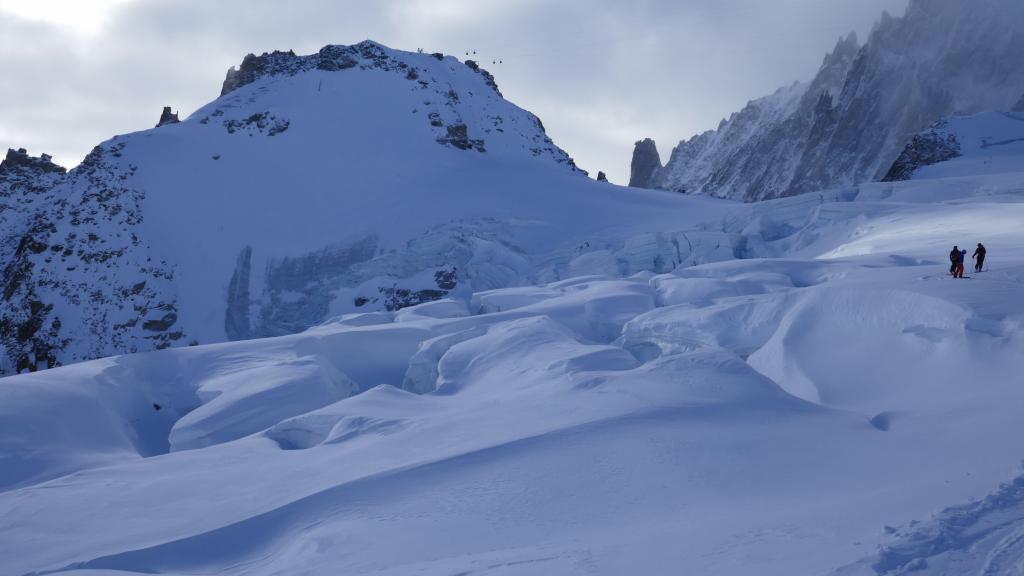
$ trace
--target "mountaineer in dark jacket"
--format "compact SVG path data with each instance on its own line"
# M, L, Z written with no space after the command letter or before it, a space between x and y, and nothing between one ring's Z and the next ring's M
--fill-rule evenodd
M972 256L975 260L975 272L981 272L983 267L984 262L986 255L986 249L981 243L977 243L977 247Z
M949 256L951 263L950 271L954 278L962 278L964 269L963 262L964 255L960 250L958 246L954 246L953 250L950 252Z

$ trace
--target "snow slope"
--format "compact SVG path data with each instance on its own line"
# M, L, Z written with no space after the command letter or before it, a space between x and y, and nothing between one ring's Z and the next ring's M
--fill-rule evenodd
M744 206L681 196L676 212L680 255L664 273L642 271L618 277L624 254L660 254L657 233L621 243L611 231L605 247L584 252L565 265L580 275L539 285L484 290L397 310L342 314L298 334L113 357L0 380L0 574L595 574L843 574L1012 572L1021 563L1019 497L1024 309L1024 158L991 164L983 174L972 161L987 148L965 146L963 157L916 172L910 181L871 184ZM962 281L948 278L945 257L951 244L970 245L978 240L989 246L989 270ZM961 121L978 129L993 117ZM660 196L636 196L641 206ZM608 195L634 193L607 186Z
M784 88L772 96L754 100L715 129L678 143L664 168L639 170L635 185L753 201L799 194L882 179L907 142L917 133L945 117L993 110L1010 111L1024 94L1024 36L1018 23L1024 19L1024 6L1016 0L910 0L905 15L897 18L884 14L862 47L852 35L839 41L810 82ZM649 167L650 155L634 155L634 162Z

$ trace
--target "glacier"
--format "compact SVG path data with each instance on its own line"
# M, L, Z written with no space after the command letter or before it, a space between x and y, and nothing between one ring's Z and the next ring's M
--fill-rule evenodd
M503 286L462 282L442 298L396 309L347 306L300 332L102 358L0 379L0 574L390 574L919 574L1011 573L1022 561L1021 469L1024 247L1024 115L996 112L948 119L935 129L959 143L959 156L910 170L906 180L855 185L754 204L592 183L564 164L532 157L511 184L548 182L565 200L539 189L500 187L504 194L450 193L412 201L425 214L487 208L509 218L465 224L520 239L536 233L537 246L560 246L553 238L563 233L564 250L507 252L496 236L488 252L507 269L539 270L530 284ZM244 301L243 279L269 269L255 235L217 251L219 284ZM947 276L949 247L987 244L989 269L960 281ZM142 141L184 138L189 122L217 109L213 106ZM295 242L322 251L320 236L294 227ZM244 212L234 226L256 228L247 207L228 204L223 213ZM439 156L462 168L455 151L430 139ZM221 330L226 303L220 300L208 326ZM362 200L372 207L399 196L385 191ZM459 151L493 168L502 164L473 150ZM280 138L303 125L294 113ZM268 236L276 229L268 217L257 228Z

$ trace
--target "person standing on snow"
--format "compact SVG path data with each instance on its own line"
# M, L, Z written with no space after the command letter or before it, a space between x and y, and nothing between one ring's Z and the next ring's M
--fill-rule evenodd
M950 273L955 278L962 276L963 262L963 256L958 246L954 246L949 256L951 262Z
M982 270L986 254L986 249L981 243L977 243L977 247L972 256L975 260L975 272L981 272Z

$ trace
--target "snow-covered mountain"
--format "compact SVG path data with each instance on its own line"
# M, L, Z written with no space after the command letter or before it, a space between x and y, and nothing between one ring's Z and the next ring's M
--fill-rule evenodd
M947 119L940 128L958 143L958 156L911 171L909 180L873 183L790 198L748 204L593 184L554 161L548 173L574 202L584 198L646 220L647 233L611 228L589 234L599 248L574 247L566 261L567 278L541 285L482 290L405 308L341 315L297 334L112 357L0 379L0 574L156 574L595 575L1012 574L1024 562L1021 463L1024 345L1024 123L1018 113ZM989 246L989 269L960 281L947 276L949 248L978 242ZM188 135L188 126L170 124L119 151ZM571 208L553 196L514 186L518 202ZM220 147L227 162L226 136L203 149L179 148L177 161ZM608 222L584 205L571 215ZM663 273L636 272L660 259ZM288 132L304 125L295 107ZM211 107L183 123L200 121L220 107ZM529 230L554 235L544 225L529 221ZM220 215L246 208L231 202Z
M546 135L539 119L503 99L492 76L473 62L435 54L400 52L369 41L351 46L328 46L309 57L280 52L248 57L227 75L220 97L180 122L168 107L154 129L116 137L96 147L83 163L66 174L45 160L13 152L0 168L0 195L17 209L3 211L4 275L0 319L0 375L109 355L182 345L294 333L343 313L394 309L447 296L468 297L471 291L555 280L580 270L667 271L690 254L670 233L686 223L668 216L675 201L655 192L640 198L589 179ZM723 246L718 258L731 257L731 246Z
M752 201L780 197L881 179L913 135L946 116L971 114L988 110L1010 111L1024 94L1024 32L1019 23L1024 20L1024 4L1015 0L911 0L904 16L896 18L884 14L862 47L853 35L840 40L811 82L794 84L768 97L754 100L715 129L679 143L665 166L651 167L650 143L638 142L634 157L634 175L631 185L681 191Z

